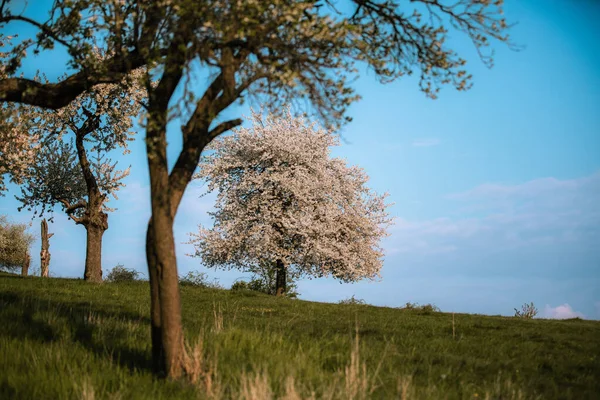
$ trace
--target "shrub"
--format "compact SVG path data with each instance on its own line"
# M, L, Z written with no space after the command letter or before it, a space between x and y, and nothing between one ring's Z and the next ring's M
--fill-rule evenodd
M425 315L441 311L439 307L438 307L434 304L429 303L424 305L420 305L416 303L407 302L404 306L405 307L400 307L401 309L408 310L414 310L419 311L420 314L425 314Z
M137 280L140 274L139 272L132 269L125 268L122 264L119 264L113 268L108 274L105 281L112 282L128 282Z
M223 289L225 288L215 279L211 282L208 278L208 276L206 273L197 271L189 271L187 274L179 278L180 285L185 286L191 286L204 288Z
M367 305L366 301L362 299L357 299L353 294L350 298L342 300L339 301L338 304L351 305Z
M526 319L531 319L535 317L537 315L538 311L533 302L529 304L526 303L522 305L522 307L520 311L515 308L515 313L514 317Z
M248 282L247 282L243 280L238 280L234 282L231 287L231 290L235 291L244 290L250 290L248 286Z
M276 295L274 283L268 276L254 275L252 279L248 282L243 280L238 280L231 286L231 290L247 290L272 295ZM284 296L290 298L297 298L299 293L295 290L297 286L295 282L288 279L286 290Z

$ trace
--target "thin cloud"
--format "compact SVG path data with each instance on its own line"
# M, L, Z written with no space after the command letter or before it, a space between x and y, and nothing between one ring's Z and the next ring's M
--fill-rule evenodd
M441 140L436 138L426 138L422 139L417 139L412 142L412 146L415 147L427 147L436 146L441 144Z
M482 185L461 194L445 197L457 207L448 217L423 220L410 220L399 218L390 230L392 235L388 240L388 248L395 251L388 253L410 253L417 255L447 253L451 252L465 257L500 252L515 256L514 251L524 250L530 253L544 254L550 251L561 251L565 254L577 254L597 261L600 253L594 244L600 232L600 211L597 206L600 202L600 173L589 177L567 180L551 178L538 179L516 185ZM534 259L542 263L541 256Z
M574 311L569 304L565 303L556 307L552 307L547 304L544 310L541 315L543 318L554 319L562 319L581 318L585 318L585 315L580 312Z

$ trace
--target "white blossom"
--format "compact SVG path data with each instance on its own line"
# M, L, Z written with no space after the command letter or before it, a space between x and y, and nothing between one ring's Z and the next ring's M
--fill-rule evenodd
M215 140L209 147L210 154L202 157L199 172L195 177L208 182L208 191L217 191L216 211L210 213L214 220L213 228L199 227L198 234L192 234L197 256L209 267L236 267L251 271L257 270L261 264L282 260L292 274L322 277L330 275L344 281L378 277L384 255L379 243L391 221L385 201L387 194L378 195L367 187L368 176L360 167L346 165L344 160L330 157L330 148L339 144L338 137L301 117L294 117L288 109L283 119L270 115L264 117L253 111L251 118L253 127L236 129L232 135Z

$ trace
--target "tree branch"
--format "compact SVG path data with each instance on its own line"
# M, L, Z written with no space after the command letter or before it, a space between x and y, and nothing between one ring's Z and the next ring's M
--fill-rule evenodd
M71 205L67 200L63 199L59 199L60 202L64 205L67 215L77 223L75 224L85 224L87 221L85 217L77 217L73 215L74 211L81 208L87 207L87 202L83 199L78 202L78 203Z
M20 15L16 16L11 15L7 17L0 18L0 23L7 23L11 21L20 21L25 22L34 26L38 28L43 33L47 36L66 47L72 51L76 51L71 44L57 36L46 24L42 24L36 21L26 17Z
M125 58L113 57L104 62L104 72L97 75L89 75L83 71L72 75L59 83L42 83L29 79L12 77L0 80L0 102L18 102L30 105L53 109L58 109L67 105L82 93L97 84L118 82L132 70L145 65L145 60L136 50L129 52Z
M223 122L219 124L207 133L210 139L211 140L215 138L223 133L228 131L242 124L243 123L242 119L237 118L239 119L234 119Z

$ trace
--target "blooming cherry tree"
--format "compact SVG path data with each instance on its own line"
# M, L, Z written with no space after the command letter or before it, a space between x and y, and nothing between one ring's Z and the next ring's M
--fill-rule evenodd
M235 267L254 272L258 271L262 265L272 265L277 271L277 296L285 291L286 269L296 275L308 275L314 277L332 276L346 282L377 277L382 266L384 255L379 243L391 221L387 212L386 195L377 195L366 186L368 177L362 169L355 166L349 167L344 160L330 157L330 147L338 145L338 137L301 117L295 117L288 111L284 119L269 115L264 118L256 111L251 115L252 127L236 129L232 135L213 141L209 148L213 152L201 158L200 171L195 176L208 182L208 191L217 191L216 211L210 213L214 220L213 228L200 227L199 232L193 239L198 257L209 267Z
M53 110L23 105L19 107L19 113L12 113L17 127L29 126L29 134L42 139L44 145L35 155L26 172L21 196L17 196L25 208L39 210L41 214L59 204L75 223L83 225L87 232L86 257L84 279L97 282L102 280L101 250L103 233L108 227L107 203L109 194L116 198L116 192L123 186L122 179L129 174L129 168L124 171L116 170L116 164L105 158L105 153L120 147L127 153L127 144L134 134L132 117L138 116L146 91L138 84L142 71L135 71L127 82L94 86L91 90L85 92L64 108ZM90 154L97 154L94 159ZM33 121L28 126L27 121Z
M53 109L64 107L94 85L117 83L134 69L147 65L150 70L146 79L148 103L145 129L152 215L147 229L146 248L151 299L151 329L153 366L158 375L176 378L189 371L183 333L173 225L175 216L186 188L194 173L204 148L211 140L241 124L241 120L223 111L246 99L256 99L273 112L281 111L286 104L300 105L319 117L326 126L338 127L349 120L348 110L351 104L359 99L352 82L366 66L380 82L389 82L412 73L419 77L419 87L429 98L435 98L441 86L450 85L460 91L470 89L472 77L465 68L465 61L447 39L459 32L471 40L484 63L492 66L492 53L488 47L493 40L508 43L508 25L503 15L503 0L416 0L405 2L389 0L307 1L212 0L204 1L175 0L153 1L123 0L51 1L49 17L37 20L19 11L24 7L14 7L16 0L0 1L0 26L3 32L15 32L23 22L38 31L34 39L23 38L0 60L8 77L0 77L0 102L16 102ZM56 82L41 83L29 77L15 75L30 53L51 51L56 45L66 50L70 75ZM167 161L167 144L174 134L181 134L182 146L174 164ZM112 56L99 62L89 56L94 45L106 49ZM177 112L181 122L181 132L166 129L173 116ZM191 85L197 76L207 76L205 85ZM150 86L150 76L158 78L158 86Z

